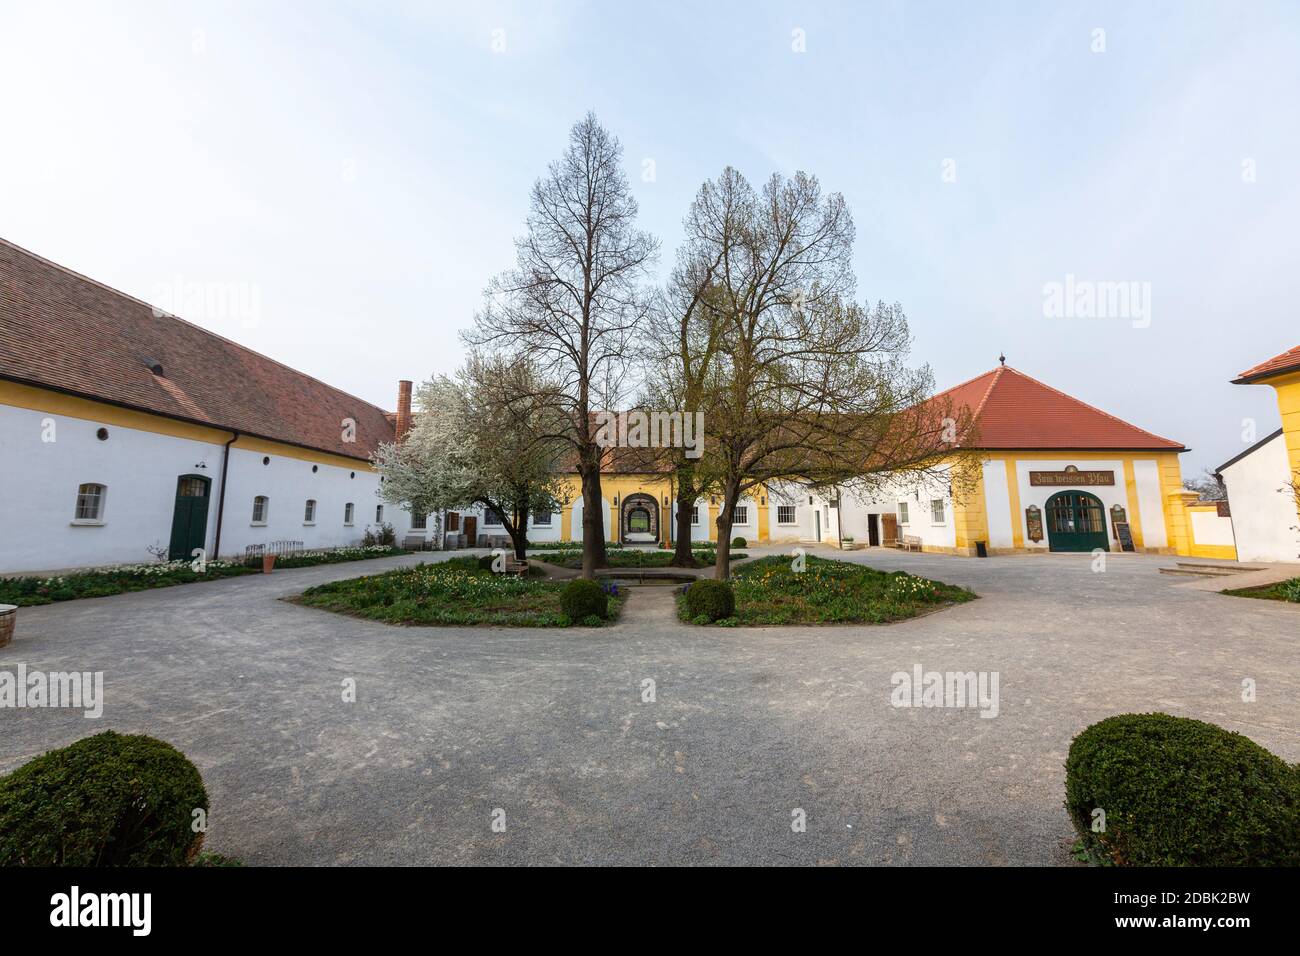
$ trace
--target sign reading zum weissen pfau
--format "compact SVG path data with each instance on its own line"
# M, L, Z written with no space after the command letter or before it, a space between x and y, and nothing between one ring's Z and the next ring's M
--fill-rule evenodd
M1029 471L1030 486L1114 486L1114 471L1080 471L1072 465L1061 471Z

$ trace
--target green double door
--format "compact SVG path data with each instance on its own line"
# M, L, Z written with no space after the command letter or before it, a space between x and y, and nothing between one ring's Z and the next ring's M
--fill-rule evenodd
M191 560L194 550L205 546L209 502L210 480L201 476L187 475L178 478L169 551L169 560Z
M1080 491L1065 491L1053 495L1046 503L1045 512L1050 551L1056 552L1090 552L1096 549L1109 551L1109 542L1104 509L1099 499L1089 493Z

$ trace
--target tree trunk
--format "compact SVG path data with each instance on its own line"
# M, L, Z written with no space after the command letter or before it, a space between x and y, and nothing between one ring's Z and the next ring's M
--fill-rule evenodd
M730 482L724 487L723 506L716 522L718 536L715 567L715 579L720 580L728 580L730 576L730 549L734 512L739 496L739 486Z
M593 580L595 569L607 567L605 541L605 531L603 523L603 502L599 469L598 465L582 471L583 519L583 540L582 577Z
M670 566L692 568L697 566L693 555L692 528L691 512L697 498L694 488L684 489L679 486L676 498L676 526L674 555L670 562Z
M521 515L516 509L514 527L509 530L514 548L516 560L526 560L527 538L527 522L528 518L527 511Z

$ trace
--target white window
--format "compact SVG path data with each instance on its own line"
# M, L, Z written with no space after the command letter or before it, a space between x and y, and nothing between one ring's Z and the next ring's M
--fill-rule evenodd
M791 505L778 505L777 512L777 518L778 524L790 525L794 524L796 520L795 511L795 506Z
M312 525L315 523L316 499L308 499L305 504L304 521L304 525Z
M748 510L746 505L739 505L735 507L733 520L733 524L740 525L748 525Z
M899 523L904 525L909 523L909 511L907 502L898 502L898 509Z
M411 530L425 530L427 525L427 515L423 513L416 513L412 512L411 525Z
M700 521L699 514L699 506L697 505L692 507L691 516L691 525L699 525Z
M93 483L79 485L74 518L75 522L96 523L102 522L106 492L106 486Z
M345 503L344 526L352 526L354 522L354 503Z
M384 509L383 505L376 505L375 520L376 523L383 523Z
M534 526L543 526L547 527L551 526L553 517L551 513L535 513L532 517L532 522Z
M252 522L253 525L263 526L267 523L267 518L269 499L265 496L256 496L253 503Z
M944 504L943 500L935 499L930 502L931 506L933 523L938 524L943 524L945 520Z
M502 517L494 508L488 508L485 513L484 520L485 526L498 526L502 525Z

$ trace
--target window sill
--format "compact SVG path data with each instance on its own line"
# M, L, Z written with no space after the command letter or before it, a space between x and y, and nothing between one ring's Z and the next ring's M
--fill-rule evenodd
M304 522L303 525L305 527L313 527L317 524L314 522Z
M354 523L350 522L345 522L343 527L354 527Z
M100 519L73 519L70 523L71 526L78 527L100 527L105 525L105 521Z
M260 522L250 522L250 527L266 527L268 523L264 521Z

